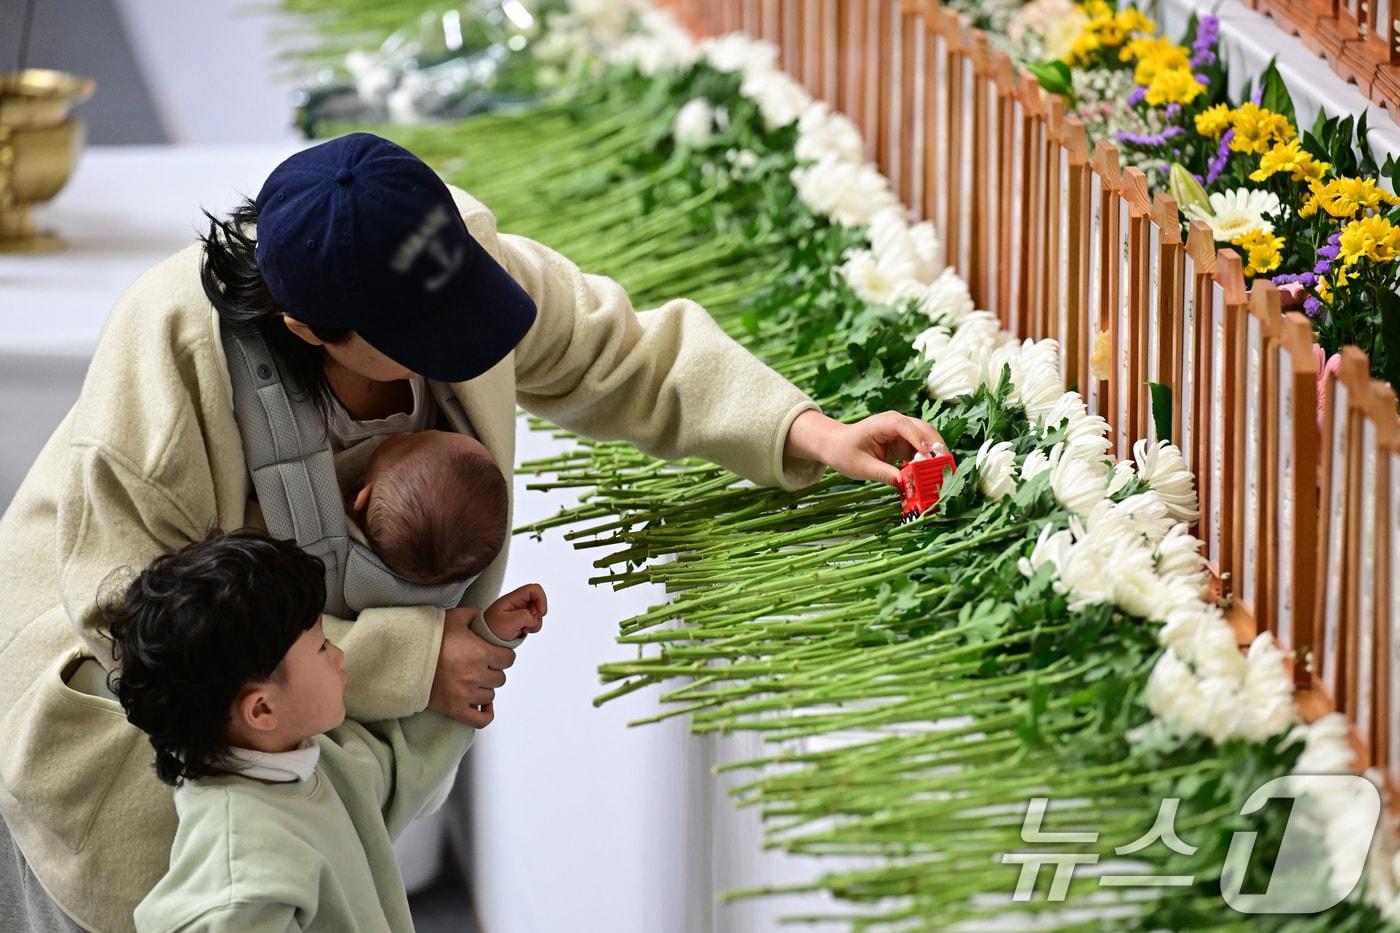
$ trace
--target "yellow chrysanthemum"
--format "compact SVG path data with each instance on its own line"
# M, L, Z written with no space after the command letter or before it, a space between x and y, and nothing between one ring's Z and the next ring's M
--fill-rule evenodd
M1118 49L1128 42L1133 33L1150 33L1155 31L1155 25L1138 11L1129 10L1118 13L1107 3L1092 2L1084 4L1084 12L1089 18L1079 36L1072 42L1067 62L1072 65L1087 63L1098 51Z
M1274 270L1281 264L1282 252L1285 242L1283 238L1275 234L1259 229L1255 229L1235 238L1231 242L1247 251L1247 264L1243 274L1251 277L1260 275Z
M1188 104L1205 91L1205 86L1200 83L1188 69L1169 69L1156 74L1148 86L1144 99L1151 107L1171 103Z
M1081 64L1092 58L1093 54L1099 50L1100 46L1097 34L1089 29L1085 29L1072 44L1068 59L1069 64Z
M1332 301L1332 292L1330 284L1324 279L1319 279L1316 283L1314 290L1319 298L1323 301L1329 303Z
M1310 183L1310 194L1298 212L1301 218L1310 218L1315 215L1321 204L1321 193L1324 187L1317 179Z
M1248 176L1254 181L1264 181L1276 174L1288 172L1293 181L1319 180L1330 164L1313 159L1311 154L1302 149L1301 141L1295 138L1286 142L1277 143L1260 158L1260 168Z
M1330 162L1319 160L1309 156L1308 160L1300 166L1299 170L1292 176L1294 181L1306 181L1310 183L1320 183L1324 175L1333 167Z
M1148 85L1154 76L1165 69L1190 69L1190 54L1188 50L1164 38L1141 37L1131 41L1119 52L1119 59L1124 62L1137 61L1134 73L1134 82L1141 85Z
M1151 35L1155 33L1157 28L1156 23L1136 8L1130 7L1116 14L1116 25L1126 33L1131 32L1137 32Z
M1232 124L1233 112L1227 104L1219 103L1196 115L1195 120L1195 126L1198 133L1209 138L1219 138Z
M1342 228L1339 245L1339 256L1343 262L1343 269L1338 275L1338 284L1342 285L1346 269L1354 265L1357 260L1364 257L1374 262L1392 262L1400 253L1400 228L1395 227L1386 217L1372 215L1351 221Z
M1296 136L1296 131L1286 117L1263 108L1251 102L1246 102L1232 113L1232 124L1236 134L1229 145L1232 151L1261 155L1268 151L1275 142L1284 142Z

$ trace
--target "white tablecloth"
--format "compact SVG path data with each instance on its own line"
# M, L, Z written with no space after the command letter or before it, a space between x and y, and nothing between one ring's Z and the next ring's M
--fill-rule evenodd
M1356 86L1343 80L1324 60L1307 49L1297 37L1288 35L1269 17L1246 7L1241 3L1216 0L1128 0L1146 12L1162 27L1162 34L1176 42L1182 37L1191 15L1215 15L1220 21L1220 47L1224 55L1232 97L1239 100L1246 80L1256 82L1271 59L1277 57L1277 66L1294 102L1300 132L1310 129L1320 109L1332 116L1368 114L1368 138L1378 165L1383 164L1387 155L1400 156L1400 129L1385 109L1369 101Z

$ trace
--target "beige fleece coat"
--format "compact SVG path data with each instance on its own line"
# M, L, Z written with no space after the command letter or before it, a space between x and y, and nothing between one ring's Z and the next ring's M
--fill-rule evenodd
M110 648L96 635L98 590L115 568L135 568L216 528L244 528L250 490L215 313L200 287L200 247L191 246L148 271L119 300L104 328L78 401L45 446L0 524L0 811L48 894L71 916L96 931L131 930L133 908L165 871L176 823L171 790L155 779L151 746L113 701L72 690L64 679L76 658L92 654L110 668ZM514 352L484 376L452 387L478 435L510 478L517 404L571 430L600 439L623 438L660 457L696 454L761 484L798 488L817 479L820 465L783 458L787 428L812 401L725 336L699 305L680 299L638 314L616 281L583 273L563 256L529 239L497 233L495 218L481 203L454 189L454 196L471 233L536 300L539 318ZM436 608L371 609L350 623L327 617L326 629L347 653L349 715L360 722L403 717L426 708L444 619ZM484 606L499 593L507 560L505 550L469 590L466 605Z

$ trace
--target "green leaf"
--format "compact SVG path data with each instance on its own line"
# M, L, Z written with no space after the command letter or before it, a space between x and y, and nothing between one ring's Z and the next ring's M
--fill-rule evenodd
M1171 442L1172 409L1173 399L1171 387L1163 384L1148 382L1148 386L1150 391L1152 415L1157 439Z
M1283 115L1296 126L1296 115L1291 96L1278 70L1275 58L1269 64L1260 78L1263 89L1261 106L1273 112Z
M1073 87L1070 67L1063 61L1055 60L1038 63L1027 63L1026 68L1038 81L1045 90L1064 97L1073 97Z
M1382 294L1380 314L1380 344L1372 350L1372 372L1379 370L1382 377L1394 385L1400 385L1400 295L1387 291Z

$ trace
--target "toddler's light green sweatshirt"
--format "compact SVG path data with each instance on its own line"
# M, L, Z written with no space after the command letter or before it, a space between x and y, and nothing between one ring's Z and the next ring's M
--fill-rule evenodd
M234 775L185 782L174 794L179 820L167 873L136 908L135 923L140 932L211 931L258 933L311 930L351 933L413 930L406 894L391 841L411 821L470 744L474 731L431 710L406 718L362 725L351 721L317 738L322 751L314 773L306 780L272 784Z

